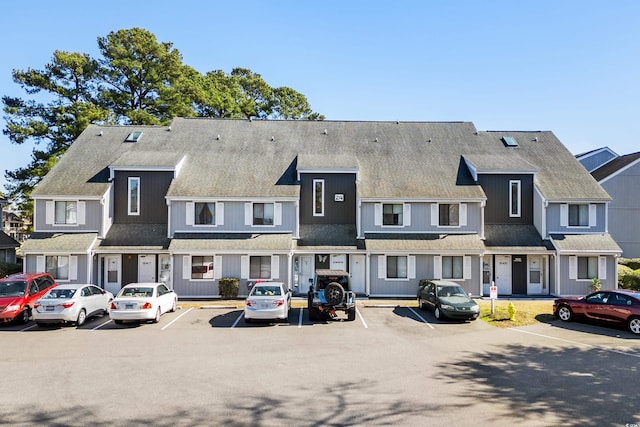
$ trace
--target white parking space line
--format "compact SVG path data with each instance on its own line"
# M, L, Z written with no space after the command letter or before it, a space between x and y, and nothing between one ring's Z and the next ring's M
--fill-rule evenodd
M356 312L362 323L364 327L364 328L368 328L368 326L365 320L356 306Z
M300 308L299 311L298 328L300 328L302 327L303 317L303 308Z
M113 321L110 319L106 321L95 327L90 330L94 331L97 330L108 324Z
M610 348L588 344L570 340L555 337L523 330L515 328L509 328L509 330L519 332L536 336L564 342L580 346L598 349L627 356L635 357L640 359L640 354L632 354Z
M244 312L243 310L231 327L232 329L235 328L235 327L244 316Z
M406 307L416 316L424 323L432 329L434 329L433 325L432 325L424 318L412 308L410 307Z
M193 310L193 307L191 307L183 313L178 316L166 325L165 326L160 329L163 330L164 330L170 326L175 322L192 310Z
M27 327L20 330L20 332L27 331L35 328L36 327L38 326L35 323Z

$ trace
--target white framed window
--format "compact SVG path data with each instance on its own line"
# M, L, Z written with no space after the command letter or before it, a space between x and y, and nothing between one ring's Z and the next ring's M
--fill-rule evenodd
M279 262L280 257L277 255L256 255L248 256L241 256L241 278L252 280L262 279L263 280L270 280L279 278L280 267Z
M383 212L383 218L382 225L388 226L393 225L403 225L403 218L404 204L382 204Z
M53 276L54 279L63 281L70 280L70 257L65 255L54 255L50 256L45 256L45 271Z
M588 204L584 203L582 204L563 204L560 206L561 224L559 225L566 227L592 227L596 226L597 208L596 204Z
M325 181L322 179L313 179L313 216L324 216L325 209L324 202L324 189Z
M431 205L431 225L441 227L461 227L467 225L467 204L463 203L435 203Z
M471 256L456 255L458 256L434 256L434 279L466 280L471 279Z
M210 255L211 256L191 256L191 279L214 279L214 256Z
M521 180L509 180L509 217L521 217Z
M277 226L282 225L282 203L274 203L245 203L245 225L258 226Z
M224 203L220 202L186 202L186 225L195 226L218 226L224 224Z
M400 279L414 279L416 276L416 260L415 256L409 255L380 255L378 258L378 277L381 279L387 279L391 280Z
M128 196L128 215L140 215L140 177L128 177L128 188L127 192Z
M73 201L55 201L55 224L77 224L77 202Z
M607 277L606 271L607 263L605 256L569 256L569 279L586 280L592 280L593 278L606 279Z

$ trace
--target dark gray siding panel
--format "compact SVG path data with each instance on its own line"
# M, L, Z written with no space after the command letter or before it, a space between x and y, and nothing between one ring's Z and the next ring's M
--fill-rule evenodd
M485 224L533 224L533 175L479 175L479 181L487 197L487 201L485 209ZM521 217L509 217L509 194L510 190L509 185L510 180L521 180Z
M166 194L173 177L173 172L115 172L114 187L114 223L166 223L168 219L168 208L165 199ZM128 177L140 177L140 215L128 215Z
M300 202L300 224L355 224L356 212L356 179L355 174L349 173L338 173L336 174L302 174L301 179ZM324 216L313 216L313 179L322 179L325 181L324 188L324 202L325 212ZM335 201L334 197L337 193L344 195L344 201Z

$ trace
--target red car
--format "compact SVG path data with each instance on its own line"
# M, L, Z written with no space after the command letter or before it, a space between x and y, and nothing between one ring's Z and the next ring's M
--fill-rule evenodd
M9 322L15 320L20 323L25 323L31 318L31 311L36 301L44 295L48 290L56 285L54 278L49 273L21 273L11 275L0 279L0 323Z
M554 315L563 321L569 321L580 318L613 324L619 324L626 325L629 330L635 334L640 334L640 293L626 290L606 290L592 293L584 297L577 298L559 298L554 301Z

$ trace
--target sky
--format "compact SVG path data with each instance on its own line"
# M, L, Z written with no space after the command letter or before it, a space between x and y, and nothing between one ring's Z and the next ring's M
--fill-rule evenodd
M288 86L305 95L314 111L324 114L328 120L400 121L472 121L479 130L551 130L574 155L605 146L622 155L639 151L640 117L640 1L634 0L445 0L402 0L244 1L199 1L193 0L144 2L127 0L92 2L80 0L33 0L29 2L1 2L0 11L0 96L29 97L11 78L12 69L44 69L56 50L87 53L98 59L97 38L122 29L141 27L155 34L159 42L171 42L182 54L183 62L203 73L213 70L229 71L239 66L260 74L271 87ZM0 192L5 192L4 172L29 165L34 144L13 145L5 135L0 135ZM0 117L0 128L6 129L6 121Z

